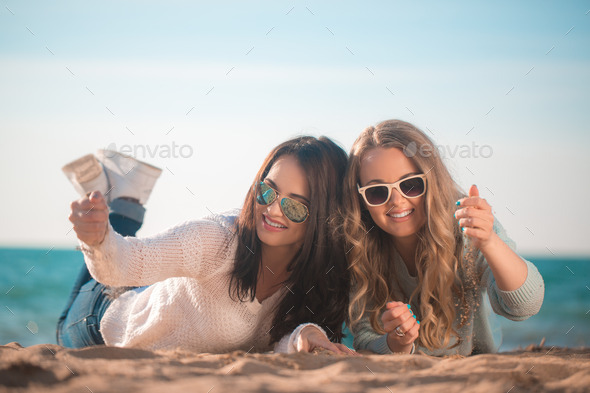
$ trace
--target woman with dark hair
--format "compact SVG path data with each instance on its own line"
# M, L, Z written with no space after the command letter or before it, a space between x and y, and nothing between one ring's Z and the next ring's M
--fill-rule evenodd
M84 196L71 204L70 218L80 242L87 268L96 281L83 272L58 325L58 343L72 348L98 344L149 349L183 348L200 352L225 352L239 349L261 351L273 350L280 352L309 351L318 346L340 353L353 353L341 344L342 326L348 305L349 277L341 238L331 224L341 200L341 189L347 160L345 152L328 138L299 137L280 144L268 155L248 192L241 211L211 216L201 220L186 222L157 235L145 238L122 237L108 221L110 207L110 222L114 224L113 205L121 212L121 205L139 200L111 192L118 184L97 188L98 181L81 178L91 172L87 167L70 169L70 179ZM102 156L101 163L108 178L113 178L113 158ZM326 331L334 342L327 343L322 338ZM147 164L135 161L139 168Z

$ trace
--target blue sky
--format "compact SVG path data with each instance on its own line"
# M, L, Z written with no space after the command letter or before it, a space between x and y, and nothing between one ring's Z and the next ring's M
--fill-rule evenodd
M589 194L590 46L590 2L566 2L286 2L63 2L27 2L5 1L0 3L0 177L2 181L0 245L75 246L76 240L67 220L69 202L77 197L59 168L69 161L105 146L137 148L138 158L165 169L149 201L143 236L155 233L182 221L240 206L259 164L273 146L297 134L328 135L348 150L363 127L392 117L410 121L426 131L445 152L445 161L463 188L476 183L523 254L590 255L590 244L587 240L590 208L583 198ZM188 157L166 157L162 152L173 144L193 153ZM146 147L156 155L142 154Z

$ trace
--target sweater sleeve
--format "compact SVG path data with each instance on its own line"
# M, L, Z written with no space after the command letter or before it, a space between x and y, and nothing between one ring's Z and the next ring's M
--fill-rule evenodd
M374 331L369 320L369 313L365 313L361 319L351 327L351 332L353 335L353 346L355 350L368 350L378 354L390 354L394 353L390 349L387 343L387 335L385 334L381 335Z
M524 320L536 314L540 309L543 302L544 294L544 282L542 277L535 266L529 261L523 259L527 267L527 278L520 288L512 291L504 291L498 288L495 279L489 266L485 258L481 257L481 262L483 265L484 272L482 276L482 286L486 288L492 308L496 314L503 316L511 320L518 321ZM515 244L507 235L506 231L496 218L494 221L494 230L499 237L503 241L515 252Z
M219 261L225 259L235 245L231 243L232 231L220 221L204 220L186 222L153 236L144 238L124 237L116 233L110 225L104 240L99 246L91 247L82 242L80 243L89 272L98 281L109 286L144 286L173 277L181 277L204 278L219 271Z

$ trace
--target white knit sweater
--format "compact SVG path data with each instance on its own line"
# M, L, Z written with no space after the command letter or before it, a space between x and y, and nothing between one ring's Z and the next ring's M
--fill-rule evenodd
M106 311L100 323L101 333L107 345L148 349L163 349L180 348L200 352L221 353L240 349L247 351L271 351L269 332L272 328L273 310L285 292L284 287L263 301L243 302L232 300L229 295L230 272L233 266L237 243L236 237L232 235L237 212L232 214L212 216L201 220L186 222L157 235L145 238L122 237L109 226L105 239L99 246L93 247L80 243L89 272L97 281L110 286L140 286L144 287L126 292L112 302ZM276 352L294 352L302 326L284 338L275 347Z

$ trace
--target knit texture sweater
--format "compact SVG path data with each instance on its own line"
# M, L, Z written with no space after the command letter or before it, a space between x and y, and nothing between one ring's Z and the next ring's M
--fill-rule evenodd
M111 303L100 322L100 330L106 344L110 346L131 347L153 350L179 348L200 352L221 353L236 350L254 351L258 352L272 350L269 332L272 327L274 309L285 292L284 287L262 302L254 301L241 302L232 299L228 292L237 244L234 223L239 212L235 211L226 215L216 215L197 221L188 221L154 236L144 238L122 237L109 226L105 239L99 246L91 247L81 242L81 246L89 272L98 281L109 286L135 286L142 287L122 294ZM292 337L287 336L282 341L282 352L293 352L294 344L298 339L299 327Z
M544 296L544 282L536 267L530 262L525 260L528 269L527 278L520 288L513 291L503 291L498 288L490 267L481 252L477 251L475 261L476 271L482 276L475 303L477 306L474 311L468 315L467 322L459 328L461 311L460 306L456 307L456 317L454 326L461 339L459 345L455 346L457 339L452 340L449 348L436 349L432 351L418 345L417 350L430 355L437 356L453 355L457 354L465 356L475 353L485 353L496 352L489 320L489 314L483 306L483 297L487 294L491 307L495 313L511 320L518 321L524 320L538 312L542 304ZM354 347L358 350L364 349L383 354L388 354L392 353L387 344L387 335L380 335L372 329L367 312L363 317L352 329ZM391 284L394 293L401 293L404 298L395 300L403 301L407 303L411 295L418 285L418 278L410 275L405 264L397 252L392 262L398 279ZM494 220L494 231L511 249L515 250L515 245L499 222ZM419 303L414 299L410 304L418 319L421 319ZM454 303L459 305L459 300L455 296Z

